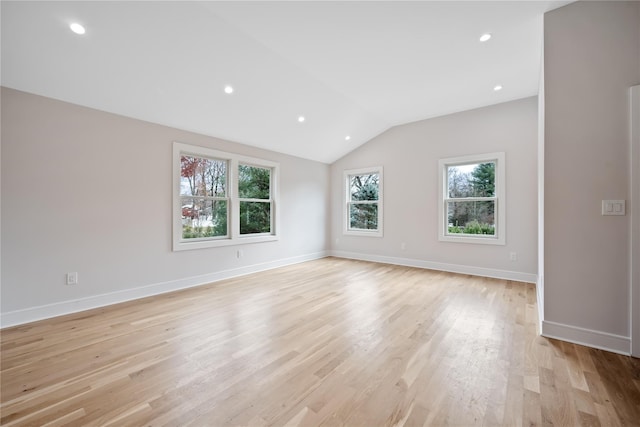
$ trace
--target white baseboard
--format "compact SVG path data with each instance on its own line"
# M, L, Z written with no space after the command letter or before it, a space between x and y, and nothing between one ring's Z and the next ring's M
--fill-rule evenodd
M7 312L0 314L0 324L2 328L18 325L147 297L203 285L222 280L321 258L328 256L399 265L509 280L536 283L540 285L535 274L508 271L411 259L338 251L324 251L202 275L196 276L83 298ZM540 326L542 336L561 340L626 355L630 354L631 338L623 336L591 330L544 320L542 312L540 286L537 285Z
M184 289L203 285L222 280L307 261L323 258L329 255L326 251L283 259L202 275L164 282L83 298L7 312L0 314L0 324L2 328L19 325L45 319L87 310Z
M625 355L630 355L630 351L631 339L628 337L572 326L544 320L542 323L542 331L541 335L548 338L552 338L599 349Z
M332 250L329 255L337 257L375 262L414 267L465 274L501 279L533 283L537 282L537 274L510 271L462 265L434 262L415 259L392 257Z

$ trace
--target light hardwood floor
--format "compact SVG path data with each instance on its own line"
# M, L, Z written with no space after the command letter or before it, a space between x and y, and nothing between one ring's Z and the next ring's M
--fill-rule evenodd
M313 426L619 426L640 425L640 360L536 336L537 311L534 285L395 266L331 258L327 258L187 290L7 329L1 331L1 424L8 426L234 426L238 425Z

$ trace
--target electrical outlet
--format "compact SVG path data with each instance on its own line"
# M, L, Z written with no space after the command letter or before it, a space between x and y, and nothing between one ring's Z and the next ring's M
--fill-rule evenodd
M510 261L517 261L517 253L515 252L510 252Z
M402 251L406 250L406 243L402 242L404 243L401 243L401 249Z
M242 257L243 255L243 251L242 249L238 249L237 252L237 257L238 259Z
M66 284L69 285L77 285L78 283L78 273L76 272L71 272L66 274Z

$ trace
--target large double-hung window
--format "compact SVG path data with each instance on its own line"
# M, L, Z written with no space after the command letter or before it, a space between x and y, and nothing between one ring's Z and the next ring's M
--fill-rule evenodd
M182 250L275 240L277 239L277 198L278 163L175 142L174 147L173 245L174 250Z
M505 205L504 152L444 159L439 161L441 195L439 205L439 240L453 242L496 244L505 245Z
M240 212L239 218L240 222L240 235L251 234L270 233L273 227L272 218L273 205L271 180L272 176L272 169L267 167L239 164L238 169L238 197Z
M180 192L179 201L181 214L182 234L182 239L203 239L221 237L226 237L228 233L229 199L227 191L227 182L228 160L205 157L186 153L180 155Z
M344 210L345 214L344 223L344 234L353 235L382 237L383 233L383 172L382 167L374 167L365 169L350 170L344 171L345 183L345 201Z

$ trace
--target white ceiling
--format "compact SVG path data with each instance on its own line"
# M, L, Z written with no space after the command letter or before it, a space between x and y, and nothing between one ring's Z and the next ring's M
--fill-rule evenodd
M394 125L521 98L537 94L542 44L542 13L570 2L566 1L376 2L93 2L1 2L2 34L1 85L111 112L319 161L330 163ZM74 21L86 26L86 35L79 36L69 31L69 24ZM485 31L493 34L492 40L481 44L478 39ZM228 96L222 89L229 83L235 92ZM493 87L500 83L505 89L495 93ZM297 121L299 115L307 117L303 124Z

